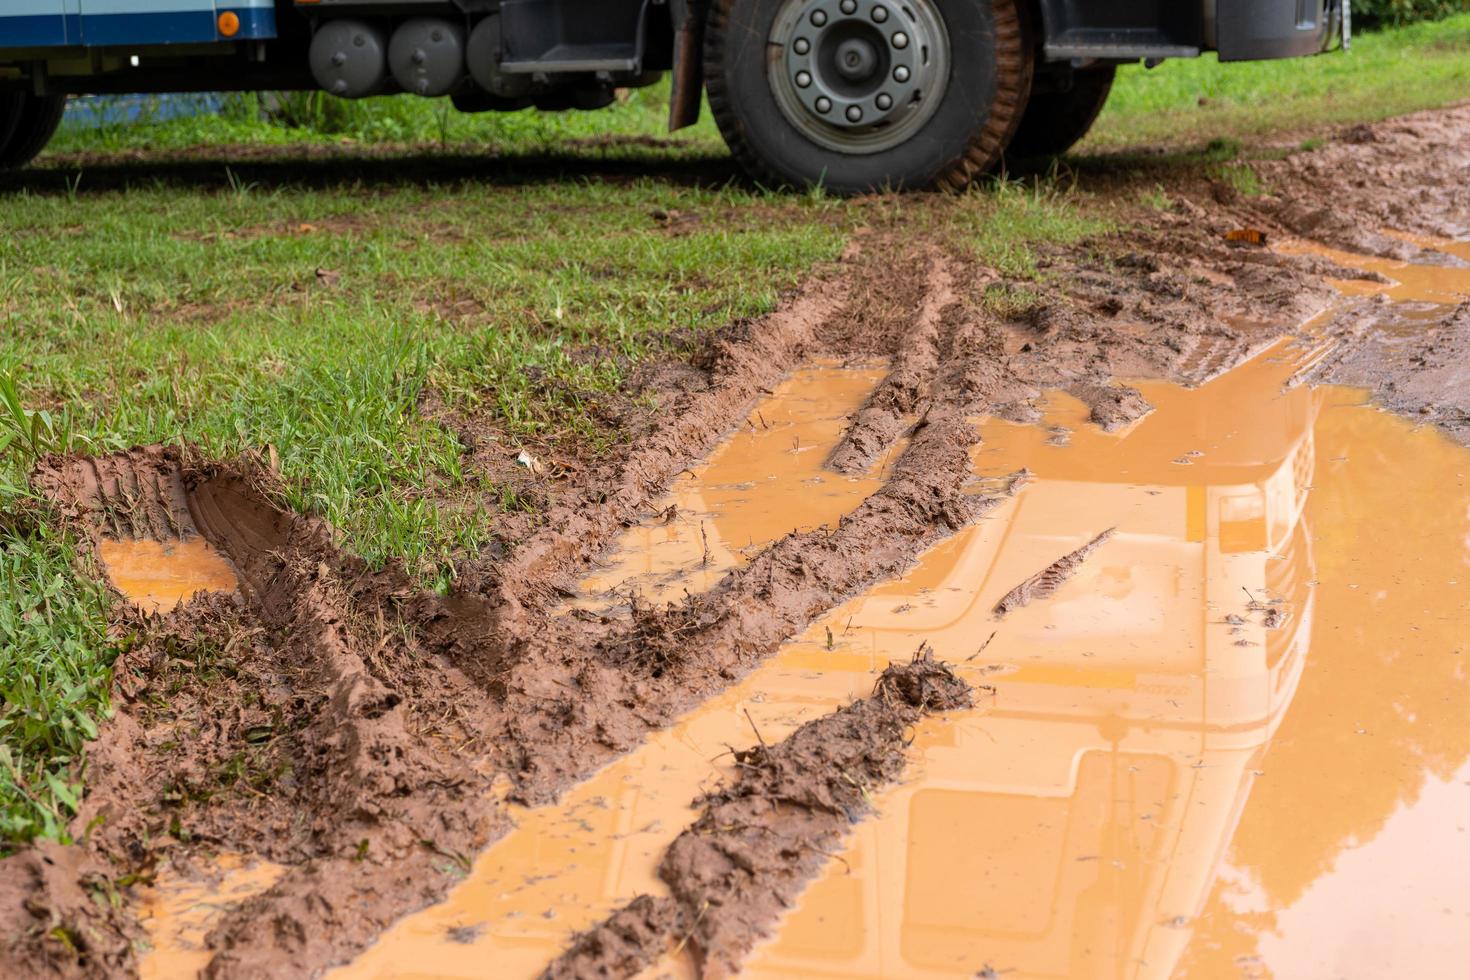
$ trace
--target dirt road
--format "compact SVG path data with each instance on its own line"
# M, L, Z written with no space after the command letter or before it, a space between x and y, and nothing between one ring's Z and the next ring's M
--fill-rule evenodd
M367 956L343 976L468 971L503 963L504 975L629 976L646 967L789 977L830 964L847 975L1045 975L1064 943L1032 927L1054 913L1099 942L1070 951L1073 976L1145 960L1149 977L1299 962L1245 942L1258 889L1277 913L1315 879L1276 887L1291 845L1274 854L1256 806L1332 808L1332 794L1296 796L1254 772L1357 772L1369 742L1403 730L1380 805L1326 843L1297 839L1325 868L1351 834L1371 840L1400 799L1463 806L1469 742L1463 643L1467 482L1470 385L1470 107L1352 128L1258 166L1262 195L1132 158L1089 162L1081 185L1116 202L1125 231L1045 253L1043 280L1016 282L903 224L881 219L769 317L730 325L695 360L648 371L643 394L658 403L637 437L598 466L550 484L547 516L511 553L466 564L447 598L345 554L324 522L285 510L268 459L217 460L162 446L44 461L32 482L92 534L117 586L160 611L116 669L115 715L91 749L76 846L36 845L0 870L0 964L7 975L306 976ZM1381 650L1433 662L1386 715L1369 692L1391 676ZM1439 920L1401 926L1398 945L1464 928L1470 897L1459 889ZM1354 709L1341 740L1313 748L1303 718L1331 719L1333 699ZM129 551L141 548L152 579L127 577ZM1352 671L1363 691L1331 688L1337 670ZM1211 817L1178 811L1182 793ZM931 882L905 902L904 881Z

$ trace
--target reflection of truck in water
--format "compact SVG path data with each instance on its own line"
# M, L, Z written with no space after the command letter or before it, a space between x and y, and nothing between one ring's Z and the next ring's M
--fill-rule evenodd
M1293 697L1310 640L1312 556L1302 513L1312 475L1315 395L1299 388L1273 400L1231 396L1229 375L1210 394L1219 412L1194 413L1198 431L1173 428L1161 391L1148 393L1161 410L1120 437L1079 429L1070 449L1042 446L1036 428L997 426L986 438L1005 468L1019 456L1006 441L1019 440L1036 479L990 520L933 553L915 576L858 602L852 628L890 655L927 638L943 658L960 659L997 633L979 662L1004 661L988 710L925 731L916 743L922 776L887 796L881 821L860 823L846 855L855 872L837 870L812 887L775 941L752 966L752 976L945 977L982 959L1016 977L1169 977L1179 962L1251 789L1255 769ZM1119 530L1056 595L993 622L994 600L1018 581L1112 524ZM1273 597L1285 621L1268 628L1264 608ZM1172 461L1196 445L1205 455Z
M58 125L66 95L224 90L319 90L348 99L399 92L449 99L462 111L596 108L613 102L615 88L646 85L671 72L670 127L692 124L705 94L722 133L739 161L757 178L774 183L823 183L834 190L855 191L891 186L962 185L1009 153L1020 157L1061 152L1085 135L1108 95L1116 65L1217 52L1222 60L1290 57L1322 51L1335 35L1346 37L1345 0L1123 0L354 0L9 0L0 9L0 168L23 165L44 147Z

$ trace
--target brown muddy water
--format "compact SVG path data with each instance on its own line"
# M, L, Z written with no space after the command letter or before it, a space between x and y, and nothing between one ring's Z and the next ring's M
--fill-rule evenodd
M640 893L664 893L655 871L665 848L697 815L689 803L730 772L729 748L775 740L870 689L878 672L925 642L987 693L977 710L928 719L917 727L905 781L876 797L879 815L857 825L845 848L745 965L748 977L969 977L986 968L1008 977L1459 977L1470 958L1470 475L1470 453L1437 433L1375 409L1350 388L1284 388L1320 351L1287 341L1198 389L1136 381L1154 411L1122 432L1101 433L1073 398L1050 395L1039 425L984 420L974 468L982 482L1028 467L1033 479L978 524L930 550L910 573L841 605L739 683L545 807L514 812L518 827L482 854L444 902L401 921L336 978L534 976L581 930ZM882 372L823 365L792 377L706 465L679 478L671 519L630 529L606 568L584 581L582 603L608 605L634 589L655 600L700 590L785 531L833 522L878 484L823 473L822 460ZM1117 529L1057 591L997 620L992 609L1012 587L1110 528ZM150 977L186 975L188 950L160 941ZM688 956L665 958L649 975L689 974ZM149 932L178 931L162 908ZM177 901L175 916L220 896Z
M581 581L577 606L603 610L624 601L634 591L645 601L657 603L708 590L731 569L742 565L760 549L789 532L832 524L882 485L882 463L873 474L856 478L830 472L824 465L841 436L848 417L859 408L886 373L885 366L845 366L835 361L821 361L791 374L705 463L680 475L653 518L627 532L604 568Z
M209 964L212 952L206 944L207 933L227 909L269 889L286 870L283 866L245 858L235 854L224 854L217 857L207 877L191 877L173 873L161 874L157 883L143 890L139 917L153 952L140 963L140 980L170 980L195 976Z
M1347 268L1377 273L1392 281L1388 283L1375 283L1362 280L1333 281L1333 285L1346 294L1357 295L1381 293L1394 300L1452 305L1464 301L1470 294L1470 242L1457 242L1413 236L1396 236L1440 256L1446 264L1423 264L1366 256L1335 249L1313 242L1297 239L1287 240L1274 247L1284 254L1312 254L1327 258Z
M234 591L238 588L237 576L228 561L202 538L162 541L146 539L104 539L99 542L99 556L114 587L145 612L157 613L167 612L199 592Z

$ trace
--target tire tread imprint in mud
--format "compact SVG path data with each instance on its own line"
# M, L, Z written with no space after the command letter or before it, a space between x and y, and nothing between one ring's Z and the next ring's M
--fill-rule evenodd
M951 0L952 5L981 2L994 40L992 52L973 53L955 49L952 61L971 55L992 58L995 69L995 89L980 126L968 133L953 155L928 167L920 179L889 181L896 186L962 189L998 162L1021 120L1030 91L1034 62L1027 16L1014 0ZM783 173L757 149L747 131L749 125L730 82L732 49L740 31L749 31L756 6L768 0L714 0L706 26L704 56L706 90L713 117L733 156L755 180L769 187L799 185L809 181L794 173ZM878 190L886 181L874 178L850 182L830 182L834 190L851 193ZM788 125L767 92L758 105L747 110L763 113L769 125ZM939 119L930 119L914 139L886 153L897 154L910 144L933 139L930 129ZM766 46L764 35L745 42ZM954 98L957 85L952 84L944 99ZM801 139L793 129L789 139Z
M957 300L951 261L941 253L930 253L921 295L905 306L897 307L904 312L894 343L896 350L892 370L882 379L853 418L827 460L828 467L838 473L853 475L866 471L897 442L931 398L940 364L941 330L946 312ZM905 264L915 259L907 254L900 259ZM917 318L909 313L917 306Z

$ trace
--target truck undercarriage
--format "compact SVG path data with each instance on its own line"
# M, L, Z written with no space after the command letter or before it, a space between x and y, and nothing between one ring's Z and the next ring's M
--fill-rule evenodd
M732 152L754 178L769 184L821 184L842 193L891 187L962 186L1003 158L1060 154L1083 136L1107 98L1115 65L1216 52L1223 61L1316 54L1346 30L1346 0L1206 0L1181 5L1160 0L1106 3L1083 0L291 0L191 0L162 4L154 0L19 0L17 12L0 13L0 167L18 167L39 152L58 124L65 96L78 94L239 90L320 90L345 99L400 93L449 98L460 111L596 109L612 102L616 89L644 86L671 72L670 127L675 130L696 121L704 94Z

